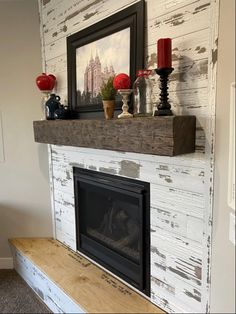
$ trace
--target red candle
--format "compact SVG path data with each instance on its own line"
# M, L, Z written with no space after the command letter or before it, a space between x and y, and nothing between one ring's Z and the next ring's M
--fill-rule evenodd
M157 67L160 68L171 68L172 66L172 54L171 39L169 38L162 38L158 40L157 45L157 57L158 55L157 62Z

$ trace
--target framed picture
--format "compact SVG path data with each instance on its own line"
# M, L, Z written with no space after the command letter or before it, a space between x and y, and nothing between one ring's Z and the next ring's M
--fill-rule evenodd
M137 69L143 69L144 61L144 0L135 4L85 29L67 37L67 61L68 83L68 103L71 110L75 113L75 117L80 118L91 118L102 117L103 113L102 101L100 93L100 88L102 83L107 81L109 77L113 77L121 72L130 75L132 83L134 82ZM116 99L116 106L115 110L121 110L122 103L120 98L117 94Z

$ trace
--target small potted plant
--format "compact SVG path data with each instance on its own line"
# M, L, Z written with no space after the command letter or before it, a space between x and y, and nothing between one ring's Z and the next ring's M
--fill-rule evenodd
M107 119L112 119L114 115L115 101L116 90L115 89L113 86L113 81L114 77L110 77L107 81L108 82L103 82L102 87L101 85L100 93L103 101L103 105L105 117Z

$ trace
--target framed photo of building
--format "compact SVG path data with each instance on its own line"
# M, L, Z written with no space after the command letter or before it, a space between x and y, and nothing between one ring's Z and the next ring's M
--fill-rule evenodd
M144 62L144 2L143 0L85 29L67 37L67 60L68 82L68 102L70 109L74 111L74 116L78 118L91 118L102 117L103 113L102 101L100 93L100 88L103 82L106 82L109 78L121 73L129 74L133 83L135 79L136 71L143 68ZM116 97L116 111L121 110L121 100L119 96Z

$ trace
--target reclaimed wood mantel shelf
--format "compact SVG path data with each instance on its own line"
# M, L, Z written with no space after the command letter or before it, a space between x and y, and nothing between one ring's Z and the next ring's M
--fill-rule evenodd
M196 116L166 116L164 117L151 117L127 119L99 120L42 120L33 122L35 141L41 143L70 146L130 152L158 155L167 156L174 156L194 152L195 148L195 140Z

